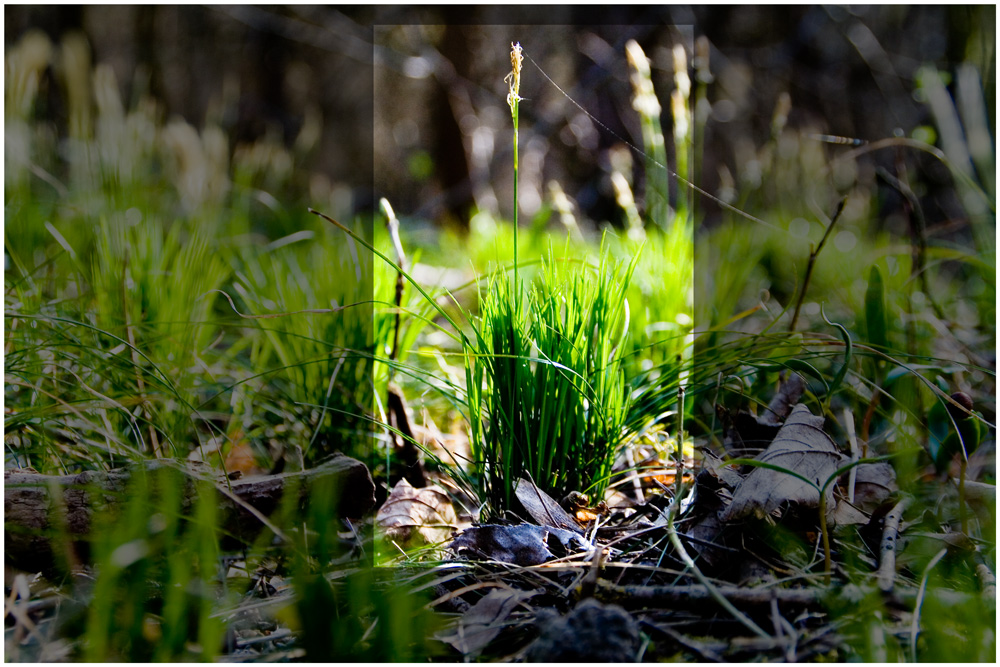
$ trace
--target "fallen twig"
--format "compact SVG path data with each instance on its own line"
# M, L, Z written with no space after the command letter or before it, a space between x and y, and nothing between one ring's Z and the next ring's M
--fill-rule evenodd
M686 585L659 585L651 586L633 585L619 586L601 580L594 596L605 602L646 604L654 602L666 605L686 601L693 604L708 602L714 598L708 587L700 584ZM752 588L733 586L713 586L714 591L730 602L747 606L770 605L772 597L776 597L779 603L795 607L808 607L818 604L825 593L824 589L811 588L793 589Z
M579 598L582 600L593 595L596 589L600 574L604 561L606 549L602 548L596 548L594 552L590 567L586 575L582 579L578 588Z
M984 598L991 600L996 600L996 579L994 574L984 560L981 553L977 551L975 554L976 563L975 568L975 572L982 588L982 594Z
M281 628L268 635L264 635L243 639L236 640L236 648L244 648L255 645L260 644L291 639L296 635L288 628Z
M619 604L626 607L650 607L654 605L662 605L667 608L685 605L687 609L706 606L716 600L708 588L700 584L684 585L657 585L653 586L635 585L616 585L601 579L598 584L595 596L599 601ZM725 586L714 585L712 590L731 603L749 607L769 606L773 597L782 605L791 608L804 608L821 607L825 598L832 594L829 588L780 588ZM917 590L907 588L895 591L884 598L885 605L892 608L912 611L918 594ZM935 595L944 605L959 605L968 601L971 595L957 591L936 590ZM866 595L865 589L858 588L855 595L860 599Z
M884 593L890 593L893 589L895 576L896 548L899 526L904 511L910 500L908 497L903 497L885 517L883 533L880 545L880 564L877 574L878 588Z

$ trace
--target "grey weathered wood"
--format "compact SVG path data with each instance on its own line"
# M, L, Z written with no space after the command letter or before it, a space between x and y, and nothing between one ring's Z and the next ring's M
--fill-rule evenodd
M5 562L30 571L38 571L52 566L58 553L71 566L88 559L87 540L95 513L116 508L128 501L127 488L136 473L136 465L107 471L89 471L67 476L45 475L31 471L7 470L4 476L4 500ZM217 492L220 529L248 544L266 527L283 538L283 532L266 518L280 505L286 488L297 488L303 501L322 487L333 485L326 497L334 498L339 516L355 518L370 512L375 504L373 481L365 464L346 456L338 455L320 466L306 471L251 477L228 482L202 464L164 460L147 461L143 467L147 473L171 467L186 481L183 496L183 509L188 512L196 495L196 480L211 481Z

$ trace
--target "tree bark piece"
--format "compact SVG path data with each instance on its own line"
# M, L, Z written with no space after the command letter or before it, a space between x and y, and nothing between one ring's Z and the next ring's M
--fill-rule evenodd
M89 558L88 538L95 513L120 506L129 500L126 492L136 470L136 465L107 471L88 471L74 475L60 476L13 470L4 471L4 500L5 562L29 571L41 571L55 563L55 551L65 549L56 542L73 545L64 555L72 566ZM298 488L301 501L307 499L312 491L322 485L332 485L338 515L346 517L359 517L371 511L375 505L374 484L364 463L339 454L322 465L306 471L254 477L227 482L206 465L162 459L145 462L146 473L172 467L186 478L183 507L186 512L194 504L197 480L210 481L216 488L219 507L219 526L226 534L238 536L240 542L249 543L267 526L282 538L282 532L266 518L280 505L286 488Z

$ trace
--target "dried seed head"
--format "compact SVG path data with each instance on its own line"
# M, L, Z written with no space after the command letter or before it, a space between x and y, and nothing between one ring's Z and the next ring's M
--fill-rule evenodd
M688 139L691 120L691 113L688 105L691 91L691 80L688 72L687 55L684 47L680 44L676 44L673 48L674 79L675 87L671 94L671 110L674 121L674 136L678 143Z
M778 137L786 126L789 114L792 108L792 102L788 91L781 93L778 97L772 118L771 132L773 137Z
M635 40L629 40L625 46L627 60L633 70L630 77L633 88L633 108L642 115L651 118L658 118L661 112L661 107L653 89L649 60L645 55L640 46Z
M711 83L713 79L710 69L710 59L711 45L706 36L700 36L695 42L695 55L693 61L693 65L696 71L696 75L700 83L707 84Z
M519 94L521 70L523 59L521 47L519 43L512 43L511 48L511 56L512 70L505 78L505 82L508 83L509 89L507 100L513 115L515 112L516 105L520 100Z
M671 111L674 121L674 137L678 140L683 140L687 137L690 126L690 113L687 104L687 99L679 88L675 88L671 94Z
M613 171L611 178L617 203L624 209L635 205L634 198L629 183L623 174L618 171Z
M673 57L675 85L685 99L689 98L691 85L687 64L687 58L685 50L682 45L678 44L673 47Z
M639 44L634 40L629 40L625 45L627 59L629 63L641 76L648 77L650 74L649 62Z

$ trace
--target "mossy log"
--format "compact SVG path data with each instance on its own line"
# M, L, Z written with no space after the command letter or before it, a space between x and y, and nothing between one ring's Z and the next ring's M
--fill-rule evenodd
M366 465L344 455L338 455L318 467L305 471L227 480L203 464L163 460L106 471L88 471L73 475L57 476L21 470L6 470L4 477L4 503L5 562L26 571L43 571L59 561L72 568L89 560L89 538L96 515L112 516L140 491L135 484L155 485L172 473L176 481L183 484L182 511L188 514L198 498L199 480L215 490L219 531L226 536L226 545L232 547L250 543L268 529L280 540L288 537L268 518L282 505L286 489L297 489L296 510L303 510L311 499L322 498L328 504L323 513L328 516L355 518L368 514L375 505L374 484Z

